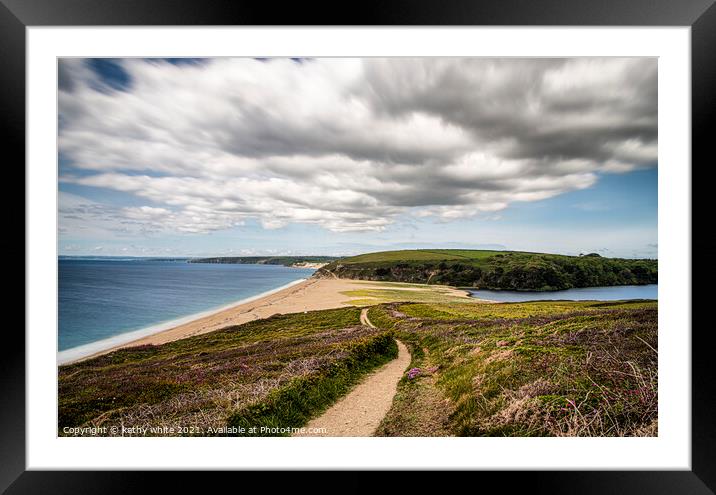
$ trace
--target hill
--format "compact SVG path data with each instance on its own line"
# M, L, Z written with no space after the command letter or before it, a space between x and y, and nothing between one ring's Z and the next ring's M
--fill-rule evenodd
M488 304L451 304L397 303L372 306L368 313L371 322L381 328L393 331L395 336L408 346L412 355L411 372L399 382L393 406L379 427L377 435L409 437L441 435L472 436L651 436L657 435L658 343L658 303L654 301L594 302L551 302Z
M250 421L254 425L269 427L299 427L342 395L366 373L395 357L398 348L388 332L360 325L360 308L347 308L276 316L160 345L135 346L59 368L58 388L59 398L58 434L74 436L91 435L90 426L101 427L100 436L120 435L123 427L128 429L128 436L213 436L230 434L226 427L241 427Z
M605 258L593 253L585 256L570 256L540 253L476 250L406 250L371 253L334 261L318 270L314 276L367 280L446 285L487 289L547 291L584 287L652 284L658 282L658 264L657 260L639 259Z

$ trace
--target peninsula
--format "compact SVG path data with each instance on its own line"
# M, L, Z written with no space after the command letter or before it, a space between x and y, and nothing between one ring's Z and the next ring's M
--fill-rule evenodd
M319 277L445 285L470 288L508 290L548 291L587 287L656 284L658 280L658 260L641 259L607 258L594 253L581 256L569 256L553 254L507 251L435 249L431 250L411 250L378 252L335 260L318 270L315 276Z
M340 259L337 257L325 256L246 256L244 257L218 257L198 258L190 259L188 263L208 263L231 264L255 264L278 265L301 268L312 268L316 269L321 268L331 262Z

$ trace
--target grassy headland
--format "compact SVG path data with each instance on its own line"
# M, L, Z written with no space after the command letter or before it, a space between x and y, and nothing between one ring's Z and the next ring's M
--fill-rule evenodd
M266 426L299 426L331 404L366 372L394 357L398 351L395 342L386 332L360 325L360 309L349 308L276 316L165 344L132 347L59 368L59 431L62 435L64 427L87 427L182 428L173 435L216 435L228 424Z
M316 272L315 276L366 280L445 285L488 289L548 291L582 287L653 284L658 281L658 264L657 260L637 259L605 258L595 254L576 256L519 252L471 250L406 250L372 253L333 261Z
M384 436L602 436L657 435L657 302L542 302L495 304L429 304L411 303L379 305L368 310L372 324L392 331L411 348L413 376L402 378L393 406L377 432Z

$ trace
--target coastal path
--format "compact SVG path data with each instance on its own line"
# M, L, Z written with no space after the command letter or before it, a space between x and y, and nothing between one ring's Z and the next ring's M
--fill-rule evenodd
M306 424L306 433L300 433L295 436L318 436L337 437L344 436L353 437L372 436L375 432L383 418L391 407L393 399L397 391L397 385L410 363L411 358L407 347L401 342L397 340L398 350L398 356L394 359L369 375L348 394L331 407L322 415ZM363 309L360 316L361 324L375 328L368 318L368 309ZM322 433L315 433L316 429L321 429Z

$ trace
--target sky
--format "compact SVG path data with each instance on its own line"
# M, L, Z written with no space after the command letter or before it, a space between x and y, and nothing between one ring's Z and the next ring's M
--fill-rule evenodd
M150 256L347 255L390 249L425 248L507 249L572 254L595 252L618 257L657 257L657 60L653 58L397 58L261 59L239 58L197 59L60 59L58 63L59 254L64 255Z

